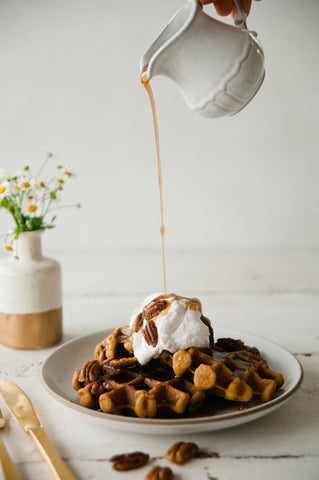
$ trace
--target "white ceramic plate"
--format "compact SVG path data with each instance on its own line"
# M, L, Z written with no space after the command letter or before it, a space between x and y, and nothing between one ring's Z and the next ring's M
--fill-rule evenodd
M264 404L258 405L242 411L224 411L208 417L198 418L168 419L145 419L108 414L83 407L79 404L77 392L73 390L71 384L74 371L81 368L85 361L93 359L94 347L108 335L111 331L101 331L76 338L58 347L45 361L40 372L41 384L48 395L63 405L81 414L89 420L94 420L111 428L139 433L160 434L168 434L191 433L216 430L231 427L254 420L271 412L286 402L297 390L302 382L303 372L300 364L293 355L282 347L265 339L242 332L230 329L214 328L215 339L222 337L230 337L243 340L247 345L257 347L263 356L269 363L270 369L283 374L285 382L274 399Z

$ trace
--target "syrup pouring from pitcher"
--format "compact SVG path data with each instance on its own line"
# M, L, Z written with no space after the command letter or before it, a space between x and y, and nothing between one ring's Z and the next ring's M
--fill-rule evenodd
M155 102L150 83L152 76L158 74L166 75L176 82L188 106L209 117L219 117L225 115L232 115L244 107L255 94L263 80L264 74L262 49L256 38L256 34L248 30L246 24L247 13L243 9L238 0L233 0L235 12L234 18L236 27L226 25L205 14L197 0L189 0L177 13L144 55L140 63L141 70L140 75L141 81L149 96L152 110L156 145L160 199L163 276L164 293L167 294L164 214L163 203L162 174L159 137ZM252 0L242 0L245 4L248 12ZM218 9L223 2L227 6L228 0L218 0ZM208 51L212 48L213 55ZM236 41L238 45L236 50Z

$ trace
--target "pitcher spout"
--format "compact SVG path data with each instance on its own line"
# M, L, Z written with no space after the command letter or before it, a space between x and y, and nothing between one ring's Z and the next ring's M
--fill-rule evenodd
M201 7L197 0L189 0L175 15L144 54L140 61L140 75L145 77L149 81L154 75L165 75L170 76L171 71L174 61L176 52L174 47L176 39L182 35L188 28L197 12Z

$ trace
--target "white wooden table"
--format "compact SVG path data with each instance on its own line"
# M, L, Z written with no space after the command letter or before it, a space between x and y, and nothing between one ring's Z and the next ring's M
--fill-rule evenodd
M146 452L161 465L168 465L163 457L168 446L179 440L193 440L201 447L217 453L210 458L193 460L183 467L171 466L178 479L198 480L295 479L319 479L319 329L318 325L319 297L319 251L244 251L168 252L168 290L178 293L200 297L205 312L215 326L234 328L265 337L280 344L295 354L304 367L305 377L302 387L295 396L275 412L256 421L238 427L210 433L180 436L150 436L112 431L60 405L46 395L39 384L39 370L44 360L53 350L17 351L0 346L0 378L6 378L18 384L32 400L51 440L79 480L97 479L143 479L150 466L128 472L119 473L112 470L108 459L114 454L139 450ZM162 288L160 252L144 251L83 251L79 252L50 252L62 263L64 287L64 341L86 333L126 324L133 309L147 295ZM44 480L52 478L46 465L27 436L12 418L1 398L0 405L8 424L1 435L23 479Z

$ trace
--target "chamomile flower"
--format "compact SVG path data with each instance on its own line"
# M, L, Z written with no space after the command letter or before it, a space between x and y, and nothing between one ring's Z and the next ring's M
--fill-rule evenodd
M58 205L64 190L66 179L72 176L71 170L62 165L56 166L55 172L48 179L44 177L44 170L48 165L54 154L48 152L46 158L35 176L32 174L32 170L30 166L26 165L18 172L11 173L0 169L0 209L4 208L13 216L15 223L15 230L3 236L6 238L5 245L8 251L11 251L11 246L22 232L47 229L55 226L56 216L54 210L66 207L75 207L79 205Z
M21 208L22 214L26 217L31 217L38 216L40 215L40 211L39 206L36 201L35 198L30 199L26 197L23 201Z
M34 204L33 205L32 203L27 206L27 211L30 213L34 213L36 212L38 207Z
M22 175L18 178L18 182L17 182L19 187L24 190L28 190L32 189L35 185L35 181L34 180L30 175L24 175L26 174Z
M74 172L70 169L68 165L62 165L60 171L60 175L62 179L67 180L72 177L73 179L76 176Z
M11 192L11 188L10 184L7 180L3 180L5 181L0 182L0 198L8 196Z

